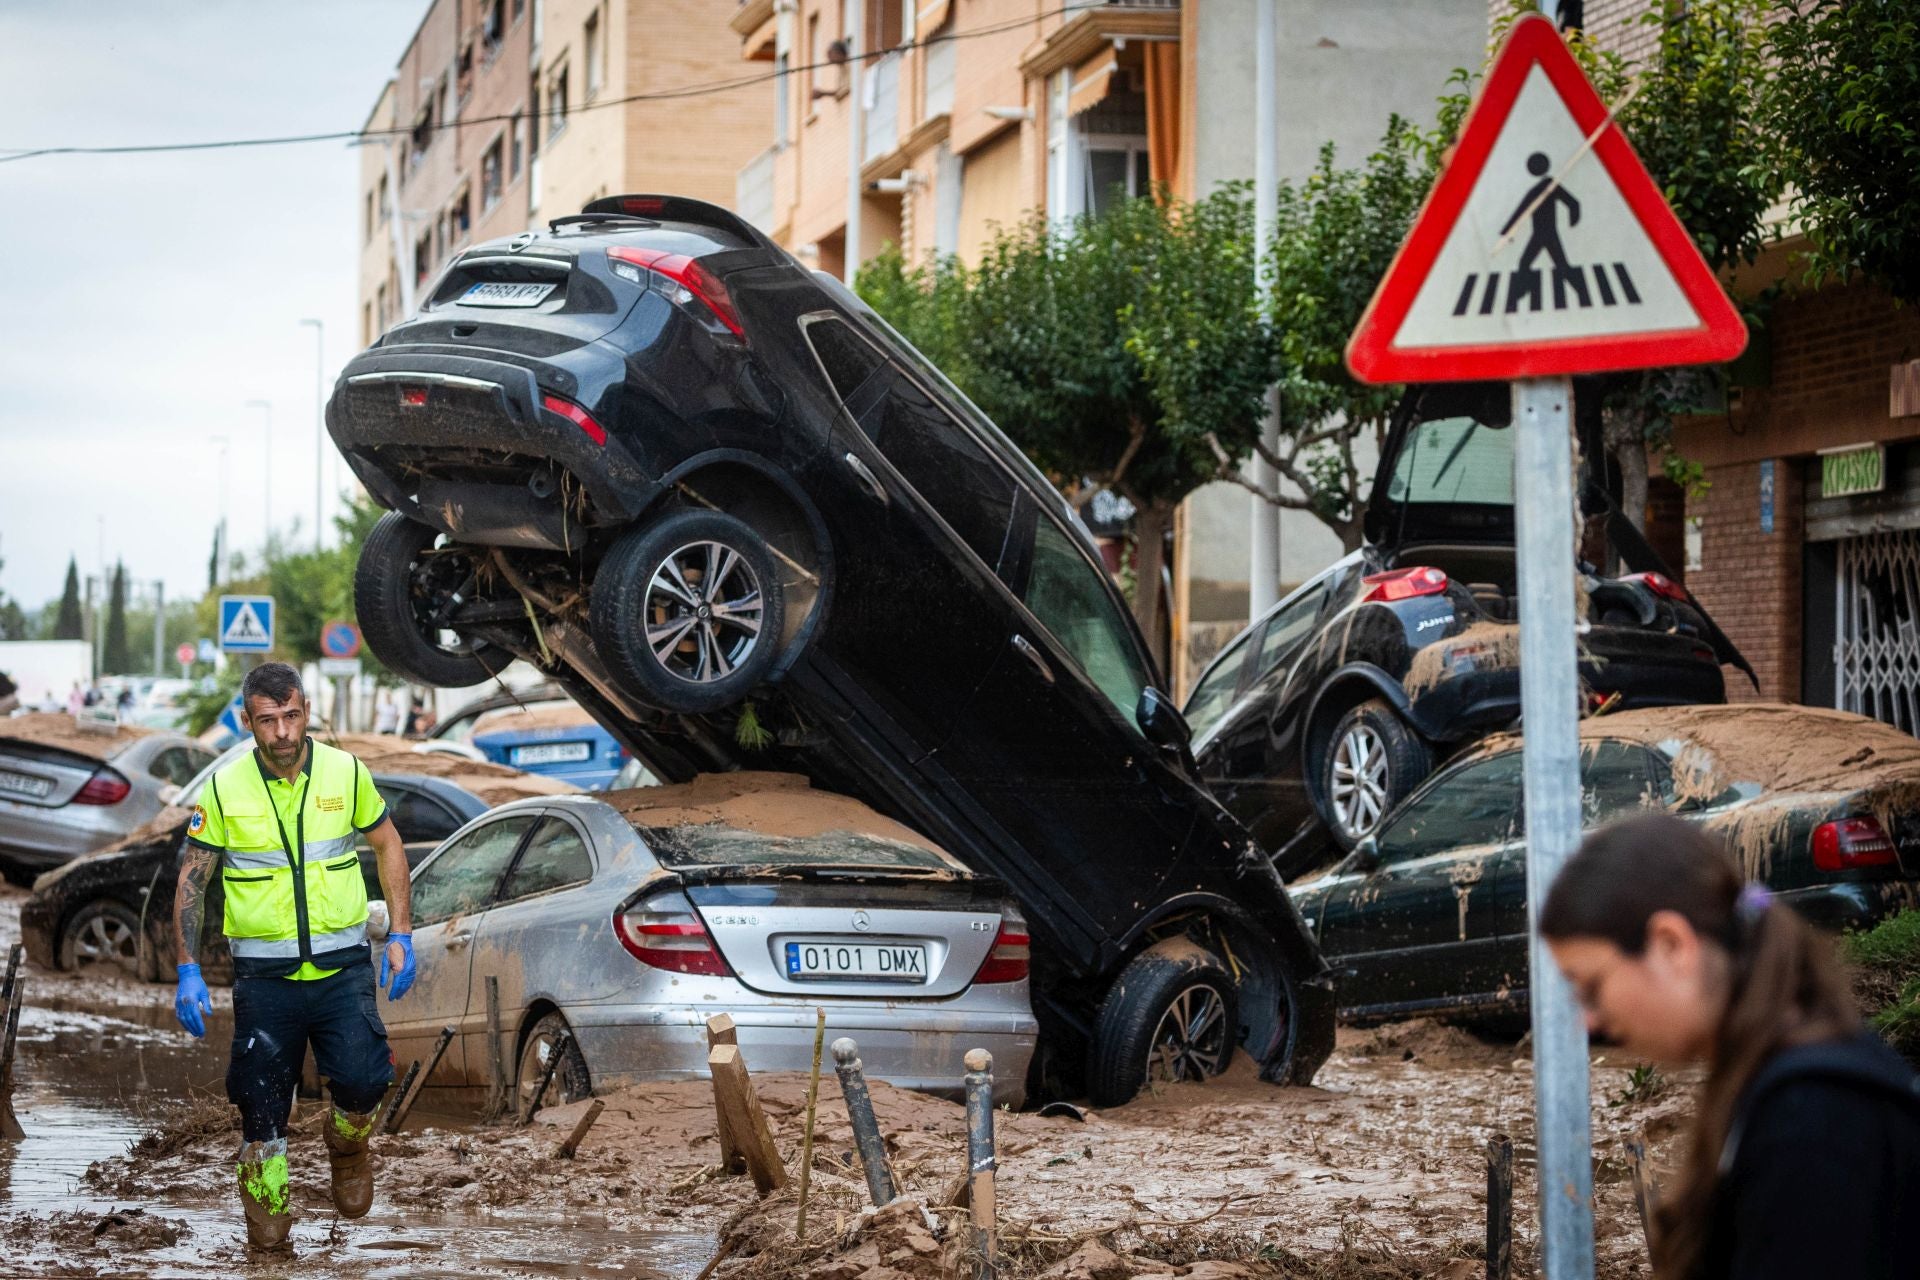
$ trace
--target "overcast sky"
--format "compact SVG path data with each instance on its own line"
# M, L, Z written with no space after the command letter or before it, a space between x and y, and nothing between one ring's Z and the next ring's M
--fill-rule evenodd
M284 532L296 515L310 538L314 522L315 334L302 317L324 320L326 384L357 349L357 151L338 142L154 156L54 156L0 164L0 531L0 588L32 609L59 592L70 553L84 575L121 557L134 580L164 579L170 599L201 593L221 502L219 434L229 437L227 506L232 547L256 552L263 540L267 440L254 398L272 401L273 521ZM356 129L364 122L427 5L415 0L0 0L0 149L189 141ZM327 441L326 482L346 476Z

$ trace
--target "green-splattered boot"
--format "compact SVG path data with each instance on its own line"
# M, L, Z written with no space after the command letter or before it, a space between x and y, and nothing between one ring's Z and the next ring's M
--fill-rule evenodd
M285 1249L292 1219L289 1204L289 1188L286 1138L243 1144L238 1157L238 1183L245 1219L249 1244L256 1249Z
M336 1209L345 1218L358 1218L368 1213L373 1197L373 1184L368 1143L373 1131L377 1113L349 1114L335 1108L324 1131L331 1165L331 1192Z

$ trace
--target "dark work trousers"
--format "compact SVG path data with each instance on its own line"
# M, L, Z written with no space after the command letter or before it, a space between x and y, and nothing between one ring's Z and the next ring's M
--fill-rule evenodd
M372 964L358 963L322 979L304 980L276 977L237 977L234 986L234 1035L227 1078L227 1096L241 1111L245 1141L254 1142L284 1137L307 1046L311 1041L319 1075L327 1077L335 1107L350 1114L371 1112L393 1080L393 1062L384 1027L378 1015Z

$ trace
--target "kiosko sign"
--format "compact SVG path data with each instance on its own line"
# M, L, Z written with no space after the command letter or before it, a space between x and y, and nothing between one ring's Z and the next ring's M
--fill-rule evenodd
M1463 126L1461 137L1347 348L1348 366L1365 382L1516 378L1728 360L1745 347L1746 328L1549 20L1530 16L1516 22Z

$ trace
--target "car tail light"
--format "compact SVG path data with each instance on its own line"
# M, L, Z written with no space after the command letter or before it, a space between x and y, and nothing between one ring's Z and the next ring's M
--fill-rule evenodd
M684 254L674 254L661 250L629 246L615 246L607 250L610 260L650 270L678 287L668 295L682 305L696 299L707 307L719 321L737 337L744 339L743 328L725 285L696 259Z
M552 393L543 393L542 404L545 409L567 418L578 426L598 445L605 445L607 437L605 429L582 407Z
M1655 594L1664 598L1690 604L1690 598L1684 588L1659 572L1644 572L1627 575L1621 580L1640 582Z
M700 918L695 912L647 910L642 905L616 913L613 920L616 936L627 951L644 964L667 971L710 976L729 976L731 971Z
M1822 871L1841 871L1896 864L1896 847L1875 818L1857 817L1823 823L1814 829L1811 840L1814 864Z
M401 406L412 408L423 407L428 403L429 389L424 386L402 386L399 391Z
M1440 568L1421 566L1393 570L1366 576L1363 581L1367 588L1361 602L1391 602L1421 596L1439 594L1447 589L1449 582L1447 574Z
M632 197L619 200L620 210L630 215L643 216L663 213L665 203L664 197Z
M131 788L126 778L111 768L102 765L71 799L70 803L89 805L111 805L119 803L130 794Z
M1027 979L1030 969L1030 938L1023 924L1008 922L1000 925L991 949L974 978L974 984L1014 982Z

